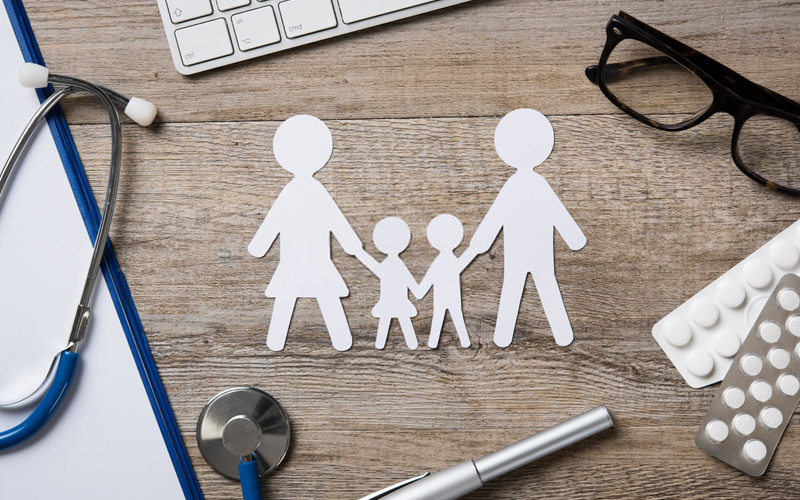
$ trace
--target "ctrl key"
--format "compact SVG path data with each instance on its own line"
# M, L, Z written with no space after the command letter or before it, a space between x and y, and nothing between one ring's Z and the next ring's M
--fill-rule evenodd
M183 66L190 66L221 57L233 54L233 48L225 19L218 19L213 21L207 22L176 30L175 34L182 60Z

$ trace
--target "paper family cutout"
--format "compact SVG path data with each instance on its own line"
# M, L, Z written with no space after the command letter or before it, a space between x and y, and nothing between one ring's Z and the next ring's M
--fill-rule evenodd
M448 214L437 215L427 226L427 240L439 252L420 283L416 281L400 257L411 241L411 233L406 223L398 217L386 217L376 225L373 234L374 246L387 256L380 262L366 252L360 239L323 185L312 176L330 160L333 147L331 132L322 121L309 115L293 116L280 125L274 137L273 150L277 163L295 176L280 193L248 247L249 254L263 258L280 234L280 262L265 292L266 296L275 299L266 344L273 351L283 350L297 298L316 298L334 347L341 352L352 347L352 337L341 301L350 292L330 256L330 233L334 236L346 253L355 257L380 279L380 299L371 312L378 320L376 348L384 349L392 319L397 319L409 349L417 349L418 342L411 318L418 314L408 296L409 290L419 301L433 288L434 313L428 345L437 348L446 311L450 312L462 347L470 347L470 341L463 315L461 295L461 274L477 255L488 251L502 228L504 235L504 278L494 337L497 346L507 347L512 341L527 274L532 276L557 344L563 346L572 343L573 333L555 275L553 248L554 228L572 250L580 250L586 243L586 237L545 179L533 170L551 154L554 143L554 130L546 117L533 109L520 109L507 114L495 130L495 146L501 160L517 170L505 184L461 256L453 254L465 235L458 218Z

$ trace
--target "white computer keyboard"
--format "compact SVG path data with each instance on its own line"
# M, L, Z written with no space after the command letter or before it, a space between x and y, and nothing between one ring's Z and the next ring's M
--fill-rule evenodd
M157 0L176 69L183 74L192 74L378 25L471 0Z

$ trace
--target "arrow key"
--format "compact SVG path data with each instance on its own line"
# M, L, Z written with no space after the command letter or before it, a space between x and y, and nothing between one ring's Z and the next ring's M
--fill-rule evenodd
M175 24L181 23L213 14L213 10L209 0L167 0L168 9L172 23Z

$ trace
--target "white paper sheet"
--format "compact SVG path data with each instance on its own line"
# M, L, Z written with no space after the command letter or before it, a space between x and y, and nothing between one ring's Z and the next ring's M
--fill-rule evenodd
M92 317L85 341L80 346L81 359L72 390L46 428L27 443L0 453L0 498L119 499L176 499L184 496L103 276L97 280L92 303ZM91 254L91 243L48 126L44 125L27 151L0 206L0 401L34 390L44 376L54 355L65 347ZM16 70L24 61L5 10L0 13L0 161L4 162L19 134L39 105L35 91L19 86ZM0 429L5 430L23 421L32 408L28 406L0 409Z

